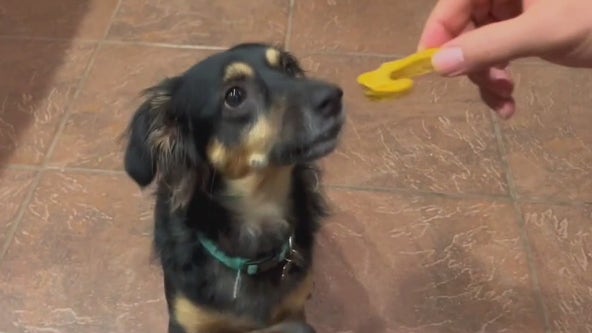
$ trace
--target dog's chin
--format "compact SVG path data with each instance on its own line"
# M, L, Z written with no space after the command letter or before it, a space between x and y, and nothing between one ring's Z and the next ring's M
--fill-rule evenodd
M334 125L332 128L316 136L304 143L294 143L279 147L274 153L272 159L273 162L278 165L292 165L300 163L306 163L318 160L332 153L336 148L338 146L342 124L340 123Z
M288 164L295 163L301 163L312 162L316 160L320 159L328 155L334 151L337 146L338 141L337 138L335 138L324 140L308 146L304 146L298 149L292 153L293 158L286 161Z

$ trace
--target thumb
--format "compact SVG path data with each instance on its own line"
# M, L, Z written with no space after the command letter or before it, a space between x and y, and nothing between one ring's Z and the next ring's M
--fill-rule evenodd
M442 46L441 50L433 57L432 62L437 72L449 76L455 76L481 70L502 63L506 63L514 59L529 56L537 53L537 50L541 48L540 36L545 34L545 25L539 24L540 20L534 20L528 15L524 14L515 18L483 26L464 33Z

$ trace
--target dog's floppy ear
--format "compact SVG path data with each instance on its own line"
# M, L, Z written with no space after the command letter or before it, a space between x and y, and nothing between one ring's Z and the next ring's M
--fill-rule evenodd
M163 81L155 87L150 88L145 91L146 99L134 114L127 131L128 140L124 162L126 173L137 183L142 187L148 186L157 176L162 179L172 192L172 206L177 208L184 205L190 199L197 177L196 173L199 168L199 159L188 115L176 106L173 99L180 82L181 78L171 78Z

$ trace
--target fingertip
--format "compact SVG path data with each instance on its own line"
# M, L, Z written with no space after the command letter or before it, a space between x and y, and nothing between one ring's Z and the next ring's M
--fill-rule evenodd
M493 67L484 70L473 72L468 75L469 79L481 89L501 98L510 98L514 90L514 82L509 71Z
M503 101L499 107L495 110L498 115L503 119L505 120L509 119L515 114L516 108L515 101L512 99L508 99Z
M514 90L514 82L511 75L509 71L505 69L500 69L493 66L489 71L489 76L487 80L490 87L494 92L504 98L510 98Z
M516 110L516 106L514 98L512 97L505 98L484 89L480 89L481 98L489 108L493 110L499 117L506 120L512 117Z

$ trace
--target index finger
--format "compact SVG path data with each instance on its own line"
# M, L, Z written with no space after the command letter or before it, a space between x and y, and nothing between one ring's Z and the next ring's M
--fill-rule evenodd
M429 48L438 47L459 35L471 21L473 9L476 2L482 2L486 7L488 0L439 0L427 20L420 38L418 49L421 50Z

